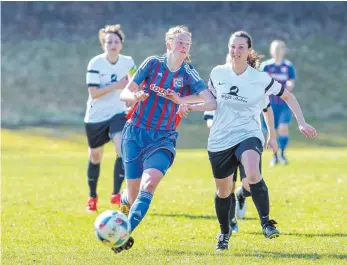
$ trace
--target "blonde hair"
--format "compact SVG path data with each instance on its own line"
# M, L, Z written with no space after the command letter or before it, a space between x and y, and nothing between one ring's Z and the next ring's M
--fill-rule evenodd
M99 41L102 47L104 47L103 46L105 42L105 37L107 33L113 33L117 35L120 39L122 43L124 43L125 37L125 36L122 30L121 29L121 25L119 24L115 24L117 25L106 25L103 29L102 27L99 31L98 38L99 36Z
M270 49L273 49L275 45L282 45L284 49L285 47L286 49L286 45L284 41L280 40L273 40L270 45Z
M259 55L253 48L253 41L251 36L248 32L244 31L239 31L234 33L230 36L228 46L230 46L232 38L238 37L242 37L247 39L248 48L250 49L249 54L248 52L247 62L251 67L257 69L259 68L261 59L265 56L261 55ZM228 53L226 60L227 62L231 62L231 58L229 54Z
M273 40L270 45L270 54L273 58L275 55L274 56L275 48L281 46L282 49L283 47L285 53L286 46L285 42L281 40Z
M192 33L189 30L187 26L183 25L177 25L177 26L170 28L167 33L166 31L165 38L165 42L166 44L172 41L173 41L176 36L176 35L185 33L189 34L190 37L192 37ZM191 62L190 55L189 55L185 58L185 62Z

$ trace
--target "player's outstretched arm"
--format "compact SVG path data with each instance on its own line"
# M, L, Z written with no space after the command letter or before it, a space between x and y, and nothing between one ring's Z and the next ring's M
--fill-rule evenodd
M317 134L316 129L310 125L306 123L300 106L295 96L290 92L289 92L286 88L281 96L281 97L288 105L292 111L298 123L298 124L300 130L306 137L311 138L315 137Z
M200 96L203 100L203 103L198 104L188 105L188 110L191 111L211 111L216 110L217 106L217 102L215 98L210 91L211 90L205 89L199 93L199 98Z

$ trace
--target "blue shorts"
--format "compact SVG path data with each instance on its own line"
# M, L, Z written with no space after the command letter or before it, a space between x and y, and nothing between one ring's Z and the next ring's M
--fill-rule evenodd
M271 106L273 110L274 116L275 129L277 130L280 124L285 124L289 125L291 121L292 117L292 112L290 108L289 108L287 104L279 105L272 104ZM267 131L267 127L264 119L262 115L261 119L262 121L262 126L264 131Z
M176 153L176 141L178 137L178 133L175 131L170 131L139 128L129 122L123 127L121 149L125 172L125 177L128 179L136 179L141 178L144 170L150 168L154 168L160 171L165 175L166 171L173 163Z

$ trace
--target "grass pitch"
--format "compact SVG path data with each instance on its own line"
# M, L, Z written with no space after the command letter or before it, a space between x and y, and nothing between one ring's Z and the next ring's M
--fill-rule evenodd
M116 255L98 241L93 232L93 223L97 214L86 214L85 208L88 192L86 176L87 154L87 147L84 135L72 134L67 137L59 133L58 137L53 137L52 133L2 130L2 172L1 257L3 265L16 264L72 265L119 264L266 264L347 264L347 175L346 171L347 149L343 148L306 146L287 150L290 163L287 167L281 166L271 169L267 166L270 159L270 152L264 152L264 176L270 191L271 217L277 221L281 236L273 240L265 239L261 232L257 214L251 199L248 200L247 218L239 220L240 232L232 236L229 251L218 253L214 251L218 229L218 225L215 215L213 199L214 193L214 183L205 150L178 150L177 159L156 192L152 205L146 217L134 233L135 243L132 249ZM111 194L113 165L115 157L112 145L108 144L106 148L99 181L99 212L110 208L109 199Z

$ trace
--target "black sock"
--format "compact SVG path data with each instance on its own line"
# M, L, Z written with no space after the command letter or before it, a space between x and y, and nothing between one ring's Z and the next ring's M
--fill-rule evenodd
M120 192L120 190L122 183L124 179L124 171L123 162L121 157L117 157L116 161L115 159L114 170L114 185L113 194L116 194Z
M255 184L249 184L253 201L257 209L260 219L262 225L266 223L269 219L269 213L270 209L269 202L269 198L268 189L264 180L263 178L261 181Z
M248 191L242 186L241 189L238 190L237 195L237 196L250 197L251 195L252 194Z
M217 194L215 196L215 207L218 220L220 225L222 235L223 234L228 234L229 232L229 216L231 204L231 195L230 195L226 198L219 198Z
M90 190L90 196L95 198L96 196L97 198L96 187L97 189L97 184L100 172L100 163L95 165L90 160L88 163L87 175L88 177L88 183Z
M236 202L235 194L233 192L231 195L231 205L230 210L229 217L231 221L234 220L235 216L235 212Z

